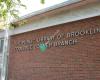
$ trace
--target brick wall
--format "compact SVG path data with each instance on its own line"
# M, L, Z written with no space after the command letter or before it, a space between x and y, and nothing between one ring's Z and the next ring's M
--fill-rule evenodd
M97 33L93 34L87 34L76 36L71 37L67 38L66 35L68 33L75 32L83 30L87 30L100 28L100 16L96 17L79 21L63 24L49 27L49 28L42 29L24 33L12 36L11 35L10 48L9 62L8 73L8 80L100 80L100 32L98 31ZM39 38L41 38L41 36L50 35L54 35L57 30L59 30L59 32L55 37L61 33L66 33L64 36L59 39L60 40L62 40L77 39L77 43L75 45L57 46L52 46L46 49L46 51L42 52L41 52L39 48L35 48L33 47L39 43L39 42L35 41ZM33 45L32 48L33 49L26 49L29 47L25 47L25 49L23 50L16 49L16 46L18 49L22 44L22 48L23 47L27 45ZM28 41L26 40L31 40L34 42L25 44L26 43L20 43L20 41ZM53 42L57 42L59 40L57 39L55 38L54 40L50 41L50 43ZM47 39L46 41L43 42L47 42ZM19 44L20 46L18 46ZM93 30L92 31L93 33Z

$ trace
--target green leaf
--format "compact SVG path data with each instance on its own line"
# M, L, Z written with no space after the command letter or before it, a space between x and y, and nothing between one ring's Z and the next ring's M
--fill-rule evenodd
M5 9L3 10L2 10L1 14L3 19L5 20L7 15L7 10Z
M16 0L20 3L21 3L21 0Z
M20 4L20 6L24 7L26 9L27 8L26 5Z
M11 16L13 16L15 18L19 18L18 14L12 11L10 12Z
M45 0L41 0L41 3L44 4L45 2Z

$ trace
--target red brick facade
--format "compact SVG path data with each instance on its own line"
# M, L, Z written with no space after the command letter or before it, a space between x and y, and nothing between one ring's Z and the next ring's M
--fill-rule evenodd
M74 22L58 25L50 27L43 29L33 31L11 36L11 40L10 44L11 44L10 50L9 61L8 76L8 80L100 80L100 16L92 18ZM49 35L51 36L55 34L58 29L59 33L55 35L55 39L50 39L52 40L48 43L53 43L53 44L48 45L51 46L47 48L45 52L41 52L38 47L33 47L35 46L39 43L38 40L40 38L47 35L48 37ZM69 44L68 42L68 45L63 44L59 44L62 43L59 41L65 41L67 40L76 40L78 41L74 44ZM79 33L76 33L76 37L74 32L80 32L82 34L80 35L77 34ZM47 38L42 38L43 41L47 42ZM73 31L73 36L68 37L68 33L70 33L71 36ZM53 45L55 44L52 42L57 42L58 40L58 44L57 45ZM60 39L57 38L58 35L62 35ZM64 33L64 35L60 34L63 33ZM82 32L79 31L84 31Z

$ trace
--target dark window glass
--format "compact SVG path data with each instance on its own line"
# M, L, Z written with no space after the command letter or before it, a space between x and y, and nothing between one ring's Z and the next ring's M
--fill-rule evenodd
M4 40L2 38L0 41L0 54L1 54L3 50L3 46Z

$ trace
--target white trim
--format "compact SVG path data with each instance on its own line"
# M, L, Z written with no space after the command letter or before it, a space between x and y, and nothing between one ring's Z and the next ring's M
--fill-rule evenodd
M52 16L47 16L43 18L37 20L29 24L25 25L21 27L19 27L13 30L9 31L10 36L11 35L14 35L30 31L44 28L49 27L55 25L66 23L79 20L92 17L96 16L100 16L100 3L96 3L92 4L76 8L69 10L67 10L63 12L58 13ZM5 32L1 32L0 35L0 37L3 37L4 33Z
M77 3L83 0L69 0L64 2L63 2L59 4L57 4L53 6L48 7L38 11L33 12L29 14L25 15L21 17L20 18L18 21L21 20L34 16L44 13L49 11L63 7L67 5L74 4L72 3ZM13 21L16 22L18 20Z
M68 11L64 12L63 12L52 17L50 16L51 17L48 16L43 19L40 19L30 24L28 24L19 28L17 28L11 32L13 33L11 34L15 34L22 33L34 30L48 27L55 25L66 23L79 20L91 17L100 15L100 4L92 4L94 5L89 5L82 7L81 7L77 9L69 10L69 13Z

